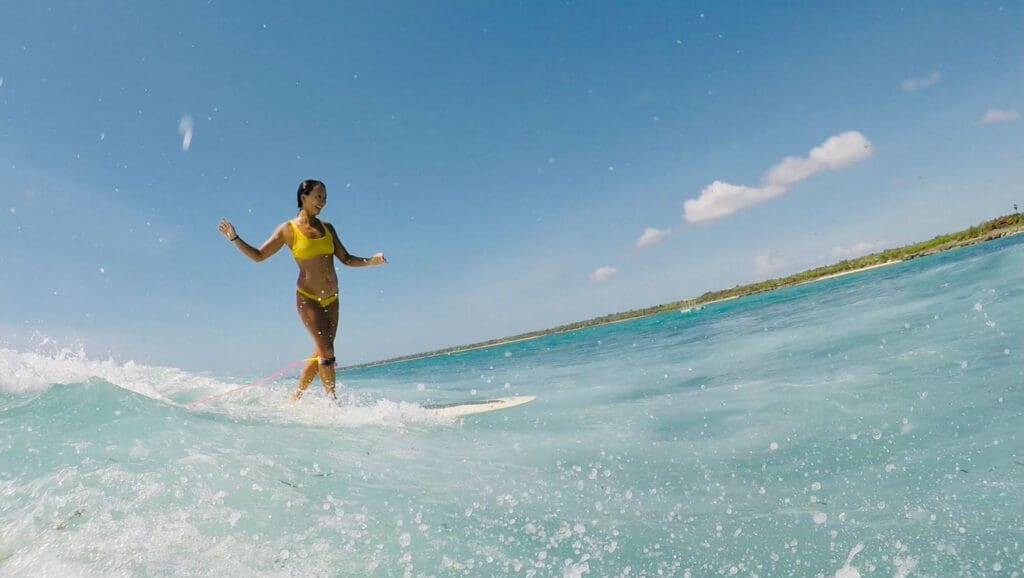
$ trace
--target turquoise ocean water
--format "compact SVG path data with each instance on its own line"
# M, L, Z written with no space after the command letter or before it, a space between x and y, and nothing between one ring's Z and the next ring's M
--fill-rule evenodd
M709 306L480 350L342 373L344 408L330 405L318 390L294 407L285 402L295 374L189 409L184 404L249 383L260 375L215 376L97 360L75 352L44 353L0 349L0 575L433 576L1020 576L1024 565L1024 235L886 267ZM433 418L421 405L517 394L539 396L527 406L457 420Z

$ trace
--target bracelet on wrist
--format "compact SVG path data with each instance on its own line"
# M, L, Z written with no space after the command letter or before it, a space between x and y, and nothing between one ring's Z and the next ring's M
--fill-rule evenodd
M236 234L233 238L229 238L229 242L233 242L239 239L239 235Z

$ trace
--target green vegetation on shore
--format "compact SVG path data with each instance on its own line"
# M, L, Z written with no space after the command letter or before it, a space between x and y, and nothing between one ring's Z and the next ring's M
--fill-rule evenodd
M689 310L706 304L814 281L863 269L911 259L1019 233L1024 232L1024 214L1016 213L990 220L955 233L938 236L930 240L884 251L804 271L793 275L706 293L697 297L645 308L617 313L555 327L487 341L394 358L345 368L352 369L454 353L539 337L550 334L573 331L593 326L622 321L674 310Z

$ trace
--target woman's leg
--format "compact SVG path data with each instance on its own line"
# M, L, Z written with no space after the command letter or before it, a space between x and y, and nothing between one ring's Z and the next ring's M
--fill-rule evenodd
M321 356L321 362L319 365L318 372L322 383L327 393L332 399L336 399L335 389L336 385L336 361L334 348L334 344L338 327L339 309L339 301L336 300L325 308L321 310L326 318L325 322L326 326L324 333L328 340L330 352L328 356ZM328 363L323 363L324 358L330 361Z
M331 397L335 397L334 340L337 333L339 305L337 300L325 308L315 301L296 293L296 306L300 318L313 339L315 347L315 354L320 360L307 363L300 375L299 387L292 397L297 400L311 381L313 372L318 373L325 389Z
M313 357L306 361L299 375L297 390L290 395L290 401L297 401L304 393L313 379L317 376L318 370L318 357L315 351Z

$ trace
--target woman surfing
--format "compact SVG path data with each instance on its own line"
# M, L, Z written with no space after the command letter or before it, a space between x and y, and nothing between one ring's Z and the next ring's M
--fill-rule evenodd
M300 399L317 373L328 395L335 400L335 359L334 342L338 327L339 307L339 286L333 260L336 256L343 264L354 267L374 266L388 263L382 252L367 258L354 256L348 253L331 224L318 218L327 202L326 187L321 181L309 179L301 182L296 193L298 212L296 217L280 224L259 248L253 247L241 239L230 222L222 218L217 229L240 251L255 262L260 262L272 256L284 246L289 247L298 266L299 272L296 289L296 308L299 316L314 342L313 358L307 359L299 376L297 390L290 395L292 402Z

